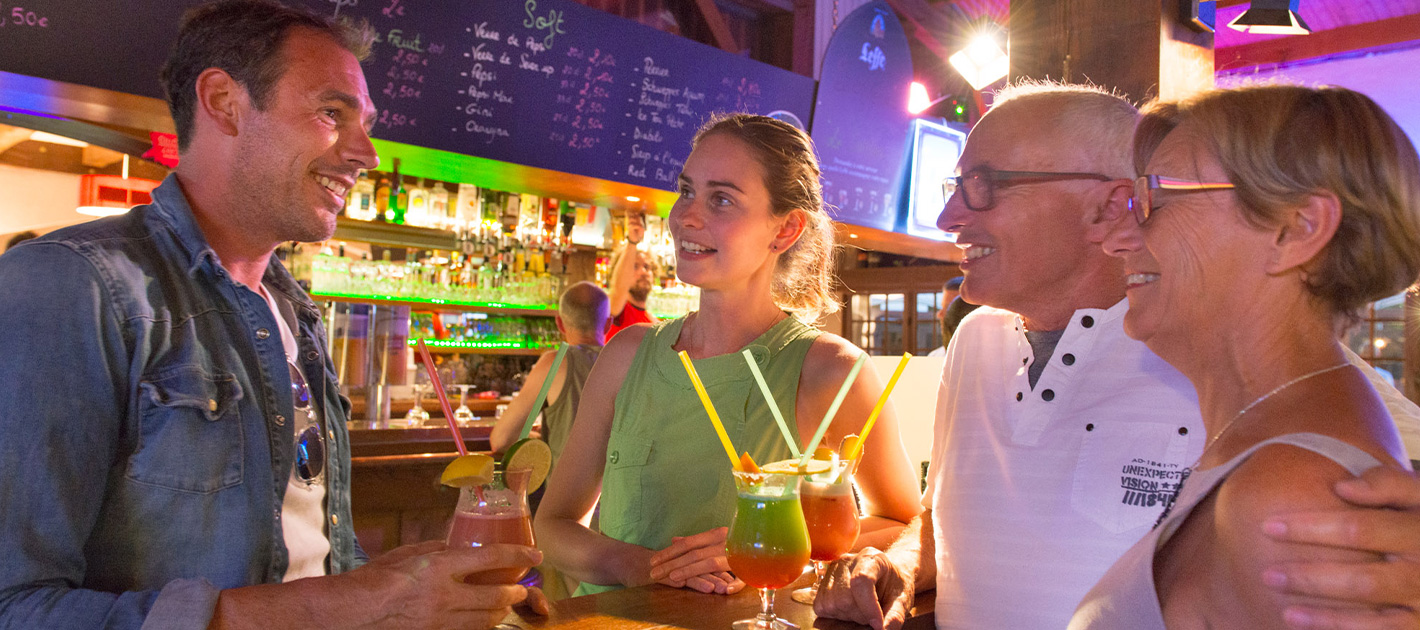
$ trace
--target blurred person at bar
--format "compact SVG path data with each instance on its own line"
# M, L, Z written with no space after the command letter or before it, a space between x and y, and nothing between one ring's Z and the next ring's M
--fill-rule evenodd
M499 453L518 440L529 413L542 413L541 436L552 449L554 468L565 446L588 376L604 345L608 308L608 296L601 288L590 282L579 282L568 288L560 298L555 322L563 339L569 346L562 362L552 380L543 408L534 412L532 405L548 377L557 351L544 352L534 365L518 393L510 402L490 434L492 450Z
M623 330L638 323L655 323L659 320L647 310L647 300L653 288L653 265L649 255L638 248L645 235L645 217L638 209L626 213L625 244L613 257L610 264L611 276L608 292L610 300L610 317L606 338L610 339Z
M831 308L832 229L821 198L820 171L808 136L790 125L764 116L737 115L713 119L699 133L679 179L679 196L669 216L680 280L701 288L700 310L678 319L630 328L610 341L590 376L569 440L580 448L564 452L534 523L550 562L582 583L582 593L657 582L707 592L734 593L744 586L729 573L724 544L738 494L715 432L676 352L689 354L736 448L764 463L788 458L791 454L740 351L748 349L756 359L798 445L814 432L861 351L838 336L808 326ZM866 509L859 544L886 544L918 510L920 496L889 404L864 448L866 461L857 478ZM860 430L883 388L869 364L856 379L827 433L825 444L838 444L842 437ZM585 527L600 499L600 534Z
M38 234L32 231L27 230L15 234L9 238L3 251L8 251L21 243L37 238Z
M973 311L977 309L979 305L969 303L960 298L960 288L963 278L959 275L949 280L944 284L943 299L943 306L938 310L937 317L939 323L942 345L927 354L931 357L945 357L947 345L963 319Z
M379 162L367 133L375 115L359 60L370 49L371 31L263 0L237 0L204 5L187 13L161 77L179 135L181 163L145 204L125 214L53 232L4 255L0 267L0 434L0 626L15 628L338 628L490 627L531 592L515 584L465 585L462 578L489 569L535 565L541 555L521 545L449 550L440 542L398 548L367 564L350 522L349 402L340 396L318 310L272 253L281 242L327 240L357 174Z
M1059 629L1065 627L1084 594L1127 549L1147 534L1206 441L1197 393L1186 377L1124 332L1126 283L1123 263L1100 247L1112 228L1132 218L1117 209L1133 192L1135 171L1130 149L1138 113L1129 102L1091 86L1026 83L998 93L996 104L971 131L938 225L964 249L962 297L984 306L965 319L950 342L939 395L925 509L890 548L866 550L831 567L814 608L821 615L889 628L902 624L917 590L936 588L936 622L939 628ZM1334 487L1336 498L1368 510L1273 511L1266 532L1280 543L1348 548L1384 554L1383 560L1345 565L1326 562L1272 564L1275 590L1411 612L1420 589L1420 481L1411 474L1385 467ZM1400 628L1368 611L1342 613L1318 606L1297 606L1286 617L1295 627ZM1206 310L1212 302L1193 294L1181 297ZM1261 570L1240 579L1264 580ZM1221 317L1214 325L1237 323Z
M1131 217L1116 223L1102 246L1125 265L1129 309L1123 320L1125 332L1182 372L1196 388L1208 437L1201 456L1185 473L1183 487L1152 531L1123 555L1084 599L1069 627L1078 629L1251 628L1284 627L1283 611L1292 604L1315 604L1309 597L1270 589L1272 565L1296 562L1359 563L1381 559L1375 552L1282 544L1264 535L1264 523L1280 511L1360 511L1334 494L1333 485L1375 467L1408 468L1408 459L1385 404L1334 338L1369 303L1406 290L1420 275L1420 157L1397 124L1369 98L1348 89L1269 85L1210 91L1182 101L1154 103L1145 110L1134 137L1134 162L1140 174L1127 206L1115 197L1108 206ZM1420 592L1413 592L1409 609L1376 611L1392 620L1420 621Z

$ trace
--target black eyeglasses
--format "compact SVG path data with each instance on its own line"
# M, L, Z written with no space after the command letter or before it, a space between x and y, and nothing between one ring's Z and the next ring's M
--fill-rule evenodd
M974 211L983 211L991 209L994 205L994 189L1016 185L1057 181L1084 180L1108 181L1115 179L1099 173L1016 171L996 170L986 167L978 167L962 175L946 178L942 183L944 203L950 200L959 189L964 196L964 201L967 208Z
M316 413L311 404L311 393L300 369L288 361L294 408L301 420L295 423L295 454L294 469L296 477L308 487L322 482L326 455L323 433Z
M1235 188L1234 184L1227 182L1201 182L1171 178L1157 175L1145 175L1135 179L1133 193L1129 201L1129 208L1134 215L1138 224L1143 225L1164 204L1154 198L1154 190L1164 190L1183 193L1230 189Z

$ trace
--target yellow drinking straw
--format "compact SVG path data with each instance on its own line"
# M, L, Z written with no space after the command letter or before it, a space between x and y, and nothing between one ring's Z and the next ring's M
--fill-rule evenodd
M780 409L771 392L750 350L745 348L742 354L759 387L774 418L788 446L792 458L796 459L800 457L800 453Z
M853 383L867 359L867 353L861 353L858 357L833 401L810 442L801 455L799 466L805 466L817 448Z
M731 462L732 466L736 472L742 472L742 467L736 452L692 363L686 351L680 351L678 355L689 377L694 388L699 396Z
M871 412L869 417L856 444L852 448L852 452L848 454L841 454L845 460L852 460L857 458L861 452L862 447L895 386L906 367L909 359L912 355L908 353L904 353L895 370Z

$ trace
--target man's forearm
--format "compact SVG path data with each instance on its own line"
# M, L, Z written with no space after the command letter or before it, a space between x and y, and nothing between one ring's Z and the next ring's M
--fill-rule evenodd
M926 510L910 521L890 547L884 552L892 563L903 573L905 578L912 578L916 593L935 587L936 577L935 554L935 544L931 511Z

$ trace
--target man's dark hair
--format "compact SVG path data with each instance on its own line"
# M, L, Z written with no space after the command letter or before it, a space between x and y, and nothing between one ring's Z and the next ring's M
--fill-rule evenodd
M11 237L6 244L5 249L0 251L5 251L25 241L33 239L38 237L38 234L32 231L27 230L16 234Z
M305 10L288 7L273 0L223 0L194 7L184 15L177 39L161 72L160 77L176 127L180 151L186 150L193 132L197 79L208 68L222 69L247 90L258 110L266 109L271 91L285 69L280 54L281 46L292 28L305 28L326 34L362 61L369 55L373 34L367 24L331 19Z

